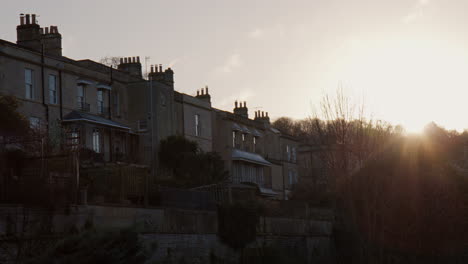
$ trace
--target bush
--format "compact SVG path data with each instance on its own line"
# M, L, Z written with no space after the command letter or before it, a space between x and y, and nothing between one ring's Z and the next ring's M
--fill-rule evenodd
M218 207L218 235L223 243L236 250L242 249L249 243L256 240L256 230L259 219L260 208L255 203L249 202L238 202L231 204L223 204Z

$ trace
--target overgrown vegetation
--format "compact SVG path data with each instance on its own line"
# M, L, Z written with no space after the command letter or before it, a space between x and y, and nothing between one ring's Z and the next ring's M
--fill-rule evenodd
M0 124L1 122L0 131L0 136L22 136L26 135L29 130L29 126L28 122L22 114L16 112L20 105L19 101L13 96L4 95L0 95Z
M250 201L245 202L225 203L218 207L218 235L223 243L236 250L241 250L247 246L251 242L256 240L256 230L261 210L257 204Z
M214 152L204 152L199 148L197 143L189 140L181 136L171 136L166 139L161 141L159 155L161 166L171 172L173 178L164 183L170 185L178 187L193 187L217 183L223 182L227 177L227 173L224 167L224 163L219 154Z
M110 263L115 264L122 263L144 263L148 258L144 248L139 240L138 233L132 229L128 229L117 231L98 231L91 229L90 230L68 237L61 241L55 246L40 256L30 260L27 264L66 263L70 264L77 263L83 264L100 263Z
M468 136L466 132L447 131L433 123L427 126L424 134L419 136L404 135L402 127L392 126L383 122L366 119L361 106L355 106L339 91L336 98L324 97L319 114L305 120L296 121L286 118L279 119L274 124L277 128L299 137L302 142L314 146L315 155L326 170L326 176L329 183L327 188L306 183L294 191L293 198L312 201L325 196L330 198L330 207L334 208L336 214L335 235L340 263L435 263L466 262L468 253L466 247L468 241L468 159L466 155ZM310 175L300 175L304 177L317 177L316 171L312 170Z

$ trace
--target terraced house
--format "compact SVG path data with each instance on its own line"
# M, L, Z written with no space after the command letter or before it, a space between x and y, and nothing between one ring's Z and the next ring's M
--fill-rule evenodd
M174 88L174 72L171 68L163 69L162 65L153 65L147 77L143 76L141 63L139 57L122 57L116 69L90 60L73 60L62 55L62 37L57 26L40 27L35 14L20 16L20 23L17 27L17 43L0 40L0 93L14 96L21 101L20 113L27 117L32 127L50 137L58 137L59 147L89 153L95 161L103 164L119 162L144 165L150 168L150 179L158 179L158 147L161 140L169 136L178 134L197 142L202 150L219 152L225 162L232 184L249 184L257 187L262 196L279 199L287 199L289 191L298 180L296 160L297 140L271 127L268 113L256 112L254 118L249 118L246 102L236 102L233 113L213 108L208 87L203 88L194 95L179 93Z

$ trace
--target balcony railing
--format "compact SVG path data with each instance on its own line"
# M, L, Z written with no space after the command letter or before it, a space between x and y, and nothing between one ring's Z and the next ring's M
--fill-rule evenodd
M82 102L78 102L78 106L77 106L79 111L88 112L90 111L90 104L88 103Z

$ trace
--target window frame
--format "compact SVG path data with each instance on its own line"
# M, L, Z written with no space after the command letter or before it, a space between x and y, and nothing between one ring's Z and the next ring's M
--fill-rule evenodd
M56 104L58 103L57 84L57 76L53 74L49 74L48 77L49 98L49 103L52 104ZM53 87L52 84L51 79L52 81L53 79Z
M103 114L104 112L104 91L102 89L98 89L97 92L96 96L97 106L97 113L99 114Z
M85 85L81 84L77 84L77 102L79 106L82 106L85 102L86 104L86 94ZM81 95L80 96L80 91L82 91Z
M194 116L195 120L195 136L196 136L200 137L201 135L201 127L200 116L199 114L195 114Z
M25 98L28 99L32 100L35 98L34 89L34 70L29 68L25 68L24 74L25 90ZM29 81L28 78L28 72L29 74Z
M237 138L236 133L236 132L234 129L232 132L232 147L235 148L236 148L236 136Z
M113 103L114 111L116 116L120 117L121 113L120 115L120 102L119 93L117 92L112 92L113 96Z
M92 139L93 147L93 151L97 153L101 153L101 147L100 143L101 139L101 134L99 130L98 129L94 129L92 133Z
M30 130L31 129L36 130L40 128L40 125L41 121L39 117L30 116L28 119L29 123Z

